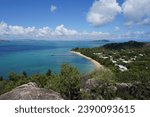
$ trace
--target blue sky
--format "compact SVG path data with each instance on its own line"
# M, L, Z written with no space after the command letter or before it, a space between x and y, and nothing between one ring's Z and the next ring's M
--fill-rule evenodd
M31 26L41 27L45 26L49 26L53 28L54 28L58 25L63 24L67 27L72 28L79 29L79 30L83 28L83 29L87 26L88 26L87 22L85 20L86 14L91 5L93 1L94 0L87 0L87 2L86 2L83 0L0 0L0 20L12 25ZM57 10L53 13L50 12L50 8L52 4L53 5L57 6Z
M0 39L23 39L27 38L34 39L64 39L68 40L81 39L85 40L88 39L131 39L139 40L140 39L149 40L150 36L150 0L144 0L144 2L141 0L0 0Z

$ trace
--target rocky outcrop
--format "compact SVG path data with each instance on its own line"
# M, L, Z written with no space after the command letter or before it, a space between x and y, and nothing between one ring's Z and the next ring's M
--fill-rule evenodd
M93 79L88 79L85 83L84 90L88 91L92 89L93 87L97 87L99 84L97 80Z
M113 83L103 82L99 80L93 78L91 79L87 79L87 80L81 90L84 95L85 95L84 99L103 99L107 100L107 99L111 100L132 99L150 99L150 85L149 81L148 83L134 82L136 83Z
M38 87L36 83L34 83L30 82L30 83L22 85L16 88L11 91L4 94L0 96L0 100L63 100L63 99L60 95L59 93L52 91L54 90L49 90L41 88Z

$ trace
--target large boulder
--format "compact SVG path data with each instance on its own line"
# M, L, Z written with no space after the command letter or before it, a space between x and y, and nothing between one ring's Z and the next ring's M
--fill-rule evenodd
M59 93L55 92L52 90L45 89L41 88L38 87L36 83L34 83L30 82L30 83L22 85L18 87L17 87L11 91L4 94L0 96L0 100L63 100L63 99L60 95Z
M98 86L99 84L97 80L93 78L92 79L88 79L85 83L84 89L86 92L91 90L93 88Z
M130 86L131 88L131 84L127 83L117 83L116 86L119 92L122 92L127 91L128 93Z

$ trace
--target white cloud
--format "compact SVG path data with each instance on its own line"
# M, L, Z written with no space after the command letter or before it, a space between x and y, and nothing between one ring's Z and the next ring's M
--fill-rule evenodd
M116 26L115 28L115 32L119 32L120 31L120 27Z
M143 21L136 23L139 25L150 25L150 17L149 18L145 18Z
M59 40L57 39L66 40L82 40L99 39L115 39L113 40L120 39L125 39L123 38L130 39L139 39L137 38L144 39L142 38L146 39L150 38L150 32L143 32L145 31L137 32L133 32L122 34L113 34L106 32L100 32L92 31L94 32L80 31L80 32L76 30L66 28L63 24L62 24L58 26L53 30L51 28L47 27L40 28L32 27L15 26L9 25L3 22L0 22L0 39L10 39L8 40L15 39L32 39L39 40L37 39L43 40Z
M117 14L121 12L121 8L117 2L116 0L95 0L95 1L89 11L87 15L87 21L95 26L100 26L106 24L110 22L115 18Z
M58 26L57 26L55 30L56 35L61 35L59 36L63 35L67 35L65 36L70 35L76 35L78 32L75 30L73 30L65 28L63 24L62 24Z
M87 14L87 21L93 25L96 26L101 26L106 24L114 20L117 14L119 14L123 13L123 15L126 19L125 24L127 26L132 26L133 24L140 25L150 25L150 0L125 0L121 7L120 5L119 7L119 2L118 4L117 0L95 0L88 13Z
M25 38L42 39L40 38L45 39L53 39L62 38L66 39L75 37L75 36L79 35L79 32L75 30L64 28L66 27L62 24L56 27L55 30L52 30L48 27L38 28L40 29L33 27L28 27L26 28L22 26L17 26L17 25L15 26L9 25L3 22L0 22L0 38L4 36L7 36L7 38Z
M36 29L36 37L42 37L40 38L44 37L48 37L51 36L51 29L48 27L42 27L44 28Z
M57 9L58 8L54 5L51 5L50 10L52 12L56 11Z
M150 24L150 0L127 0L123 3L122 7L123 13L127 20L126 24L128 25L137 24Z
M7 30L7 24L3 22L0 22L0 35L2 35L6 34Z
M15 35L21 35L25 33L25 31L23 27L21 26L10 26L12 25L8 26L8 29L10 29L9 32L10 34Z

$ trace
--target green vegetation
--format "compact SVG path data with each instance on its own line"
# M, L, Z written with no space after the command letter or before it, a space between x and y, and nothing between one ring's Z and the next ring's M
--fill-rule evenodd
M79 99L80 97L80 88L81 76L79 72L76 68L71 66L67 64L63 64L61 68L60 74L57 74L50 77L52 78L50 78L45 86L45 88L52 89L58 92L66 99Z
M0 81L3 81L3 77L1 75L0 77Z
M133 41L128 41L130 42L121 43L117 43L107 44L101 47L91 48L77 48L73 49L73 51L77 51L87 56L92 58L112 71L115 75L116 76L115 79L116 82L120 82L133 83L138 81L139 82L150 82L150 43L137 42Z
M87 56L92 58L97 61L106 67L93 71L92 73L81 75L79 71L74 67L64 63L61 67L60 73L56 74L49 70L44 74L35 74L29 77L26 72L21 72L23 74L9 73L8 80L4 80L2 76L0 78L0 95L11 90L20 85L25 84L29 82L35 82L38 86L42 88L51 89L57 92L59 92L64 99L150 99L150 43L145 43L130 41L131 42L121 43L108 44L101 47L91 48L76 48L72 51L77 51Z
M28 83L30 80L30 79L26 77L22 74L18 74L11 72L13 73L9 73L8 78L8 80L3 80L5 79L0 80L0 94L2 94L11 90L16 87L21 85L24 84Z
M101 47L89 48L78 48L72 49L72 51L76 51L81 53L97 61L101 64L105 66L105 68L110 69L105 73L106 72L97 71L93 74L95 75L90 77L100 80L97 81L98 84L87 92L84 91L82 95L84 99L118 99L117 97L121 98L122 99L150 99L150 43L139 42L133 41L128 41L130 42L120 43L115 43L107 44ZM102 84L102 81L106 81L104 82Z
M61 70L59 74L54 74L50 71L52 70L48 70L46 74L35 74L30 77L28 77L26 72L24 72L21 74L17 74L13 72L8 74L8 80L3 80L1 76L0 80L0 94L2 94L11 90L16 87L29 82L35 82L39 87L43 88L52 89L58 92L66 99L79 99L80 97L80 84L81 76L78 70L75 68L67 64L63 64L61 68Z

